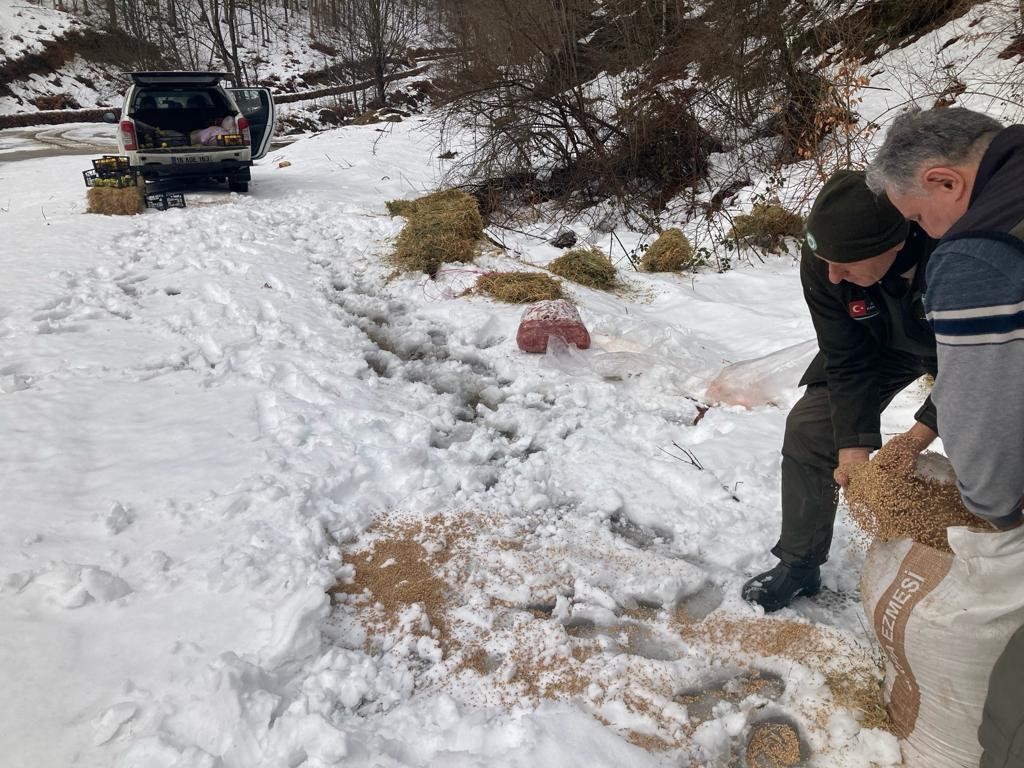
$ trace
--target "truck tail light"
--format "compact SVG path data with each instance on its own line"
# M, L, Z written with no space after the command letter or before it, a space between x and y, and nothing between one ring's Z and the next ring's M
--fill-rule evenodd
M236 119L237 130L243 137L244 145L251 145L251 136L248 121L246 117L240 115Z
M120 121L120 128L121 136L125 151L133 151L138 149L134 121L127 119Z

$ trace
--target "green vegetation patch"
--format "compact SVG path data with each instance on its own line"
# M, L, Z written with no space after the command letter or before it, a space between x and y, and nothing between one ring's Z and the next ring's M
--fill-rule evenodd
M695 255L691 244L680 229L671 228L662 232L660 236L648 247L641 260L641 268L648 272L676 272L694 268L702 264L702 260Z
M547 274L530 272L491 272L481 275L476 284L476 290L502 302L518 304L563 298L560 283Z
M477 240L482 236L483 226L477 203L473 197L458 190L445 190L410 201L397 200L386 203L390 214L404 216L409 220L399 235L394 258L396 265L404 271L419 271L433 276L443 263L472 261L475 256Z
M780 250L786 237L802 237L805 227L805 218L784 208L778 202L762 202L754 205L751 213L736 216L733 220L733 226L727 235L727 239L770 250Z
M550 263L548 268L555 274L577 283L590 287L603 290L609 290L617 285L616 271L605 253L596 247L572 249Z

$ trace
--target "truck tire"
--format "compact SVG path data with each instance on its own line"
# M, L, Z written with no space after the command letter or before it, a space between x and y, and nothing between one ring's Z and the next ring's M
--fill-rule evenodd
M233 192L244 193L248 193L249 181L245 179L229 178L228 181L228 189Z

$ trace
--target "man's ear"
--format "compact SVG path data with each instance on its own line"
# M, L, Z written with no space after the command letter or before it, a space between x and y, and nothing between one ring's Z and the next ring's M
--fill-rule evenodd
M945 196L950 196L958 200L968 189L968 182L963 172L956 168L950 167L937 166L926 169L921 176L925 187L930 193L938 192Z

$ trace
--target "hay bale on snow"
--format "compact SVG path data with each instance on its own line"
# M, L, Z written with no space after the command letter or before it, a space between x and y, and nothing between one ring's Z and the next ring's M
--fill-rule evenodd
M398 200L389 203L389 210L402 211L398 214L409 219L398 238L394 260L398 267L407 271L419 271L432 275L436 273L442 263L473 261L475 254L476 241L482 236L483 226L476 200L460 190L446 190L422 197L403 206Z
M595 247L573 249L552 261L548 267L550 271L560 276L586 286L607 291L616 285L616 270L602 250Z
M695 267L700 265L700 259L695 257L692 246L680 229L671 228L664 231L649 247L641 260L641 268L648 272L676 272Z
M477 279L476 290L505 303L528 303L562 298L561 286L558 281L546 274L530 272L488 272Z
M143 186L120 188L98 187L90 187L87 191L88 213L96 213L108 215L131 215L141 213L144 209Z
M779 249L786 237L802 237L806 223L803 217L784 208L776 202L762 202L754 205L750 213L738 215L733 219L733 226L727 235L728 239L740 241L753 246L769 249Z

